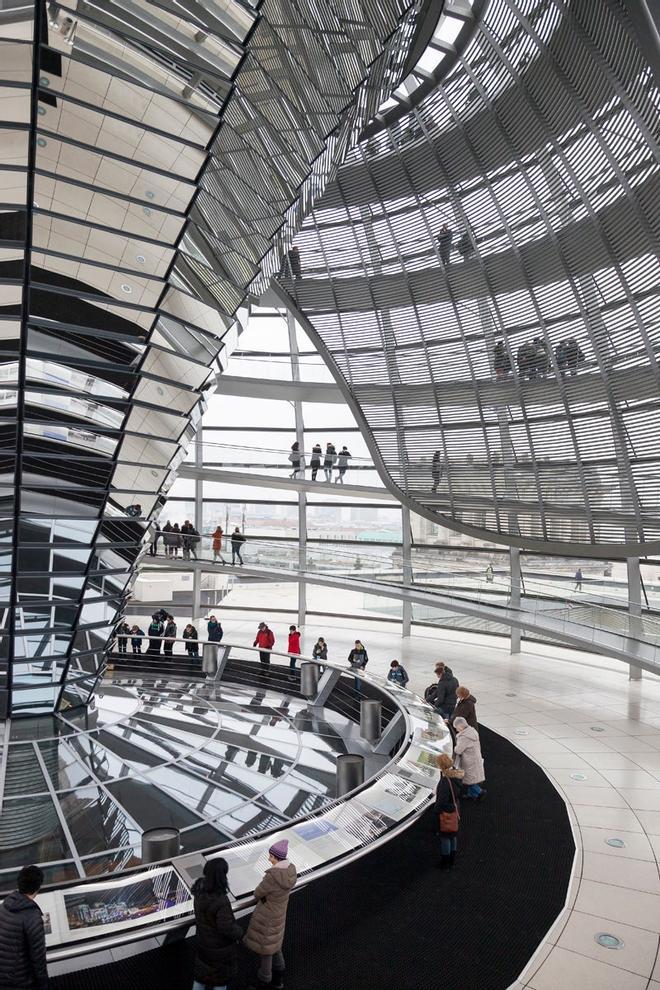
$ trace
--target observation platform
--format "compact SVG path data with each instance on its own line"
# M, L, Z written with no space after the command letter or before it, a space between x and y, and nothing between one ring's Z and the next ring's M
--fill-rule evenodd
M2 890L12 889L17 870L30 861L41 864L47 881L37 900L48 917L47 945L49 961L65 970L76 969L82 956L105 960L109 951L135 943L135 952L189 928L191 921L191 886L209 856L221 854L230 862L236 911L253 907L252 893L263 870L267 847L278 838L288 838L303 887L320 873L336 869L414 823L431 803L437 778L435 754L451 751L450 735L441 718L412 693L379 678L299 657L317 671L314 688L303 696L300 673L289 668L289 655L272 652L268 667L256 662L257 650L233 644L200 644L204 655L196 676L181 677L161 654L154 668L152 656L117 656L89 711L13 721L2 751L4 797L0 821ZM149 866L142 860L144 832L165 826L180 831L180 854ZM364 758L365 784L337 798L337 759L348 753ZM365 699L381 702L380 732L368 741L360 731L360 702ZM49 676L45 661L34 661L34 672Z

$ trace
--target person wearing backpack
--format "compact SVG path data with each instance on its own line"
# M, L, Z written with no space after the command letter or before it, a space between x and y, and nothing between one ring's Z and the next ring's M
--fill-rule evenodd
M148 654L153 655L160 655L161 647L161 638L163 634L164 627L157 613L152 616L152 620L148 628L149 643Z

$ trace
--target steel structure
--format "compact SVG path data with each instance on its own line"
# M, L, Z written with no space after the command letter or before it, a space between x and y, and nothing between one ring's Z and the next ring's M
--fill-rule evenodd
M391 125L373 123L310 214L296 240L302 260L302 278L282 278L282 288L331 366L364 430L385 482L409 507L446 526L515 547L608 556L642 556L660 548L660 372L657 359L660 325L658 261L659 127L658 53L644 3L606 0L491 0L468 44L430 94L423 88Z
M414 39L420 6L411 0L329 0L321 4L283 0L209 0L203 3L168 0L72 0L68 3L8 0L0 5L0 64L2 137L0 239L5 439L3 482L3 598L0 685L0 713L62 710L87 702L101 670L107 641L131 582L149 519L155 516L197 422L211 367L235 342L234 320L248 290L259 291L276 271L290 235L343 158L355 135L400 80L407 50Z

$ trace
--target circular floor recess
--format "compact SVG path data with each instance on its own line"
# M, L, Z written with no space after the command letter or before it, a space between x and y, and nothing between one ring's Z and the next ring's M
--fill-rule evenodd
M312 715L304 702L276 690L222 684L211 698L193 683L118 678L103 685L93 709L81 716L32 719L12 722L0 827L0 890L11 889L18 868L33 861L43 866L48 884L86 876L99 876L139 864L142 832L161 826L173 826L181 830L182 852L187 853L233 841L286 824L290 820L309 815L334 800L336 756L347 751L345 740L356 727L335 711L319 710Z

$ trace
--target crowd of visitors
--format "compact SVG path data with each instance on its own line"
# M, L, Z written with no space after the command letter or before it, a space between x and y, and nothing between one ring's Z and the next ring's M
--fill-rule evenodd
M162 538L165 556L174 559L178 559L180 549L182 560L199 559L198 553L203 537L190 521L186 520L181 526L168 520L162 529L158 523L153 523L149 555L158 556L158 543ZM243 564L242 550L247 538L237 525L229 536L228 541L232 556L231 564ZM226 538L222 528L219 523L210 535L211 545L214 562L219 560L223 564L227 563L222 553L223 542Z
M336 471L335 483L342 484L352 456L345 444L338 452L333 443L327 442L325 452L317 441L312 448L310 456L311 480L316 481L319 470L323 469L325 481L331 483L333 470ZM305 453L301 451L299 442L293 442L288 458L293 470L288 477L293 479L304 478L305 470Z
M516 354L516 361L519 377L523 379L534 379L552 374L553 369L550 346L542 337L537 337L520 345ZM576 375L580 366L585 362L586 358L575 337L570 337L561 340L554 348L555 361L560 372ZM500 379L508 376L512 370L511 358L504 342L500 340L495 343L493 354L493 365L496 377Z
M466 686L460 685L451 668L440 661L435 667L436 681L427 688L424 694L425 699L444 719L451 733L453 742L453 758L446 754L439 755L436 762L441 774L437 787L434 810L438 817L441 851L441 856L438 866L443 869L452 868L457 850L457 841L460 825L460 800L481 800L487 793L484 787L485 773L476 713L476 699Z

